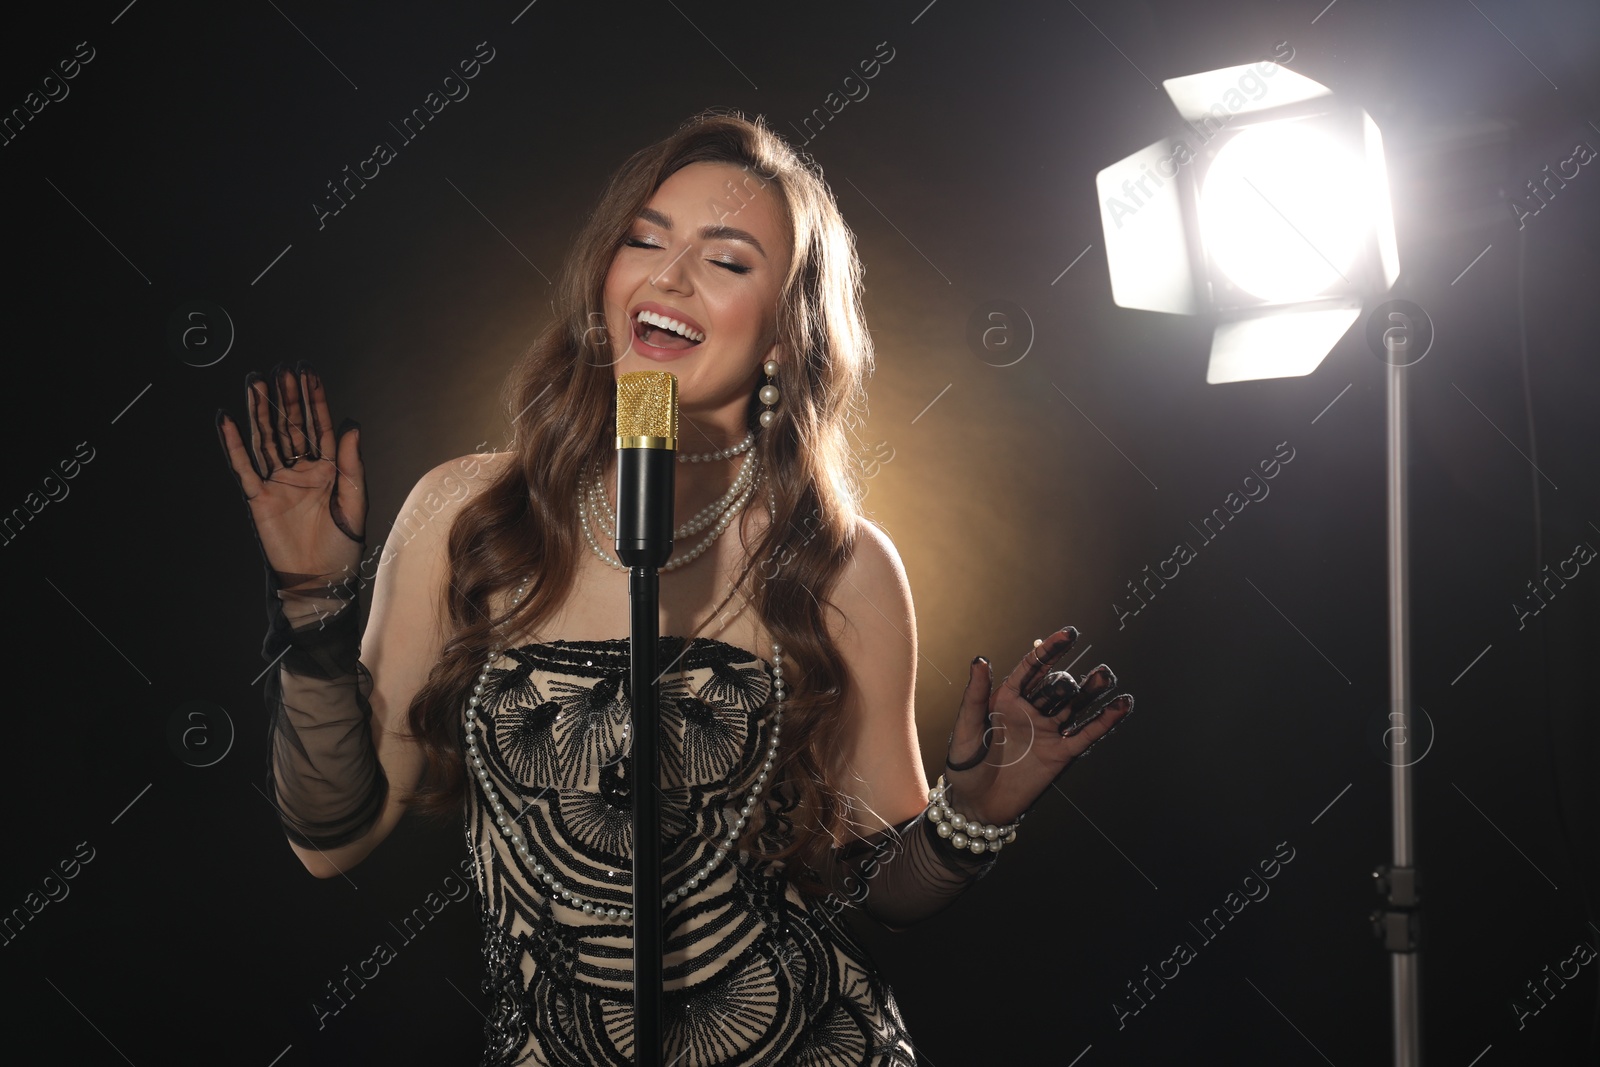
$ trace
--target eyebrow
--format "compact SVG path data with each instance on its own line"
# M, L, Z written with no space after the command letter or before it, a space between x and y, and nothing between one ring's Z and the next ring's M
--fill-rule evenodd
M746 242L754 247L764 258L768 258L760 241L752 234L747 231L727 225L706 225L699 230L700 238L708 240L729 240ZM670 216L652 208L645 207L638 212L636 217L671 230L673 226Z

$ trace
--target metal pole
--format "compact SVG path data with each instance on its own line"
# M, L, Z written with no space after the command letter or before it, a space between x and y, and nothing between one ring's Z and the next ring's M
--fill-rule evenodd
M661 1013L663 969L663 928L660 899L662 854L660 828L658 730L659 686L657 669L659 576L655 566L632 566L629 571L631 624L630 651L630 688L632 696L632 759L633 855L634 1015L634 1063L640 1067L660 1067L662 1056Z
M1388 906L1381 929L1391 958L1394 1067L1422 1067L1421 1051L1417 909L1420 904L1415 866L1410 731L1413 722L1410 686L1407 501L1406 366L1400 365L1394 337L1385 336L1388 353L1386 419L1387 453L1387 513L1389 660L1391 712L1390 721L1398 726L1400 742L1391 749L1391 802L1392 866L1379 874L1380 891L1386 893Z

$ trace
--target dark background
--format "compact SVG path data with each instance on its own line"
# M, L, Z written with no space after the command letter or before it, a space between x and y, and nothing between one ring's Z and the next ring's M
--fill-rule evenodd
M1375 741L1387 711L1381 366L1354 328L1310 376L1214 388L1203 383L1210 322L1122 310L1110 301L1094 173L1172 128L1161 79L1264 58L1288 41L1295 69L1369 109L1389 148L1403 274L1392 295L1422 304L1438 330L1433 352L1413 369L1414 697L1435 724L1435 745L1416 769L1418 834L1427 901L1423 966L1426 1049L1432 1064L1593 1063L1597 960L1519 1026L1510 1001L1584 940L1598 945L1594 661L1600 630L1600 573L1587 566L1521 631L1512 605L1541 570L1600 540L1596 426L1600 171L1590 164L1519 232L1506 198L1582 141L1600 147L1600 12L1592 3L1122 3L532 4L204 5L115 0L8 19L0 108L15 108L83 40L96 56L0 153L6 212L7 419L0 510L20 507L83 441L94 450L68 488L1 547L8 607L9 836L0 907L10 914L84 841L94 858L1 949L13 1041L43 1036L52 1063L475 1063L481 1039L476 905L453 902L409 945L392 931L465 855L461 828L410 822L346 879L313 880L290 854L263 795L262 568L211 424L217 405L241 415L245 371L306 357L324 370L335 414L361 418L378 544L406 491L429 466L506 440L497 393L503 374L550 316L548 283L605 177L630 153L713 104L764 115L786 136L886 40L894 56L809 144L859 240L878 360L865 439L886 456L866 503L899 544L918 602L923 756L935 773L971 656L1012 664L1033 638L1069 621L1139 698L1136 718L1046 796L991 876L945 913L899 935L862 925L927 1063L1387 1063L1388 959L1368 934L1372 866L1388 859L1388 768ZM1295 450L1270 489L1121 630L1110 604L1283 441ZM994 298L1025 307L1037 333L1026 359L1002 370L978 359L963 337L973 311ZM496 57L412 144L390 129L484 40ZM1295 857L1212 944L1191 929L1284 841ZM399 956L320 1030L310 1001L386 939ZM382 139L400 156L320 230L311 204ZM1199 955L1122 1028L1112 1003L1183 940ZM212 312L210 350L169 345L173 313L196 299L227 309L235 340Z

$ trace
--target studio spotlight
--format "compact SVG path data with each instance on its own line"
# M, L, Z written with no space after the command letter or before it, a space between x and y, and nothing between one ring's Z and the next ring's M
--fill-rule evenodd
M1275 62L1265 61L1167 80L1163 83L1182 121L1182 132L1156 142L1098 172L1097 181L1113 296L1119 306L1179 314L1211 314L1216 324L1207 377L1209 383L1302 375L1314 370L1374 298L1391 287L1400 272L1381 135L1364 109L1340 102L1328 88Z
M1268 60L1165 81L1185 130L1136 152L1096 175L1113 295L1120 306L1181 314L1211 314L1216 318L1207 383L1308 375L1361 316L1362 308L1392 286L1400 272L1381 135L1371 116L1357 106L1339 103L1329 88ZM1372 919L1390 959L1394 1067L1420 1067L1419 925L1421 900L1415 850L1410 754L1411 700L1406 435L1406 329L1384 333L1390 702L1386 721L1399 732L1390 772L1392 861L1372 872L1383 903Z

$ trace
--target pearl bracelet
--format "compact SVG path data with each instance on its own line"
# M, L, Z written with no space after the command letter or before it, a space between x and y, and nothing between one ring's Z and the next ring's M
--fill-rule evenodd
M949 788L942 773L930 793L930 801L927 811L927 819L933 823L939 836L947 840L956 848L978 854L999 852L1004 844L1011 844L1016 838L1017 821L1005 826L982 823L974 819L969 819L953 809L944 801Z

